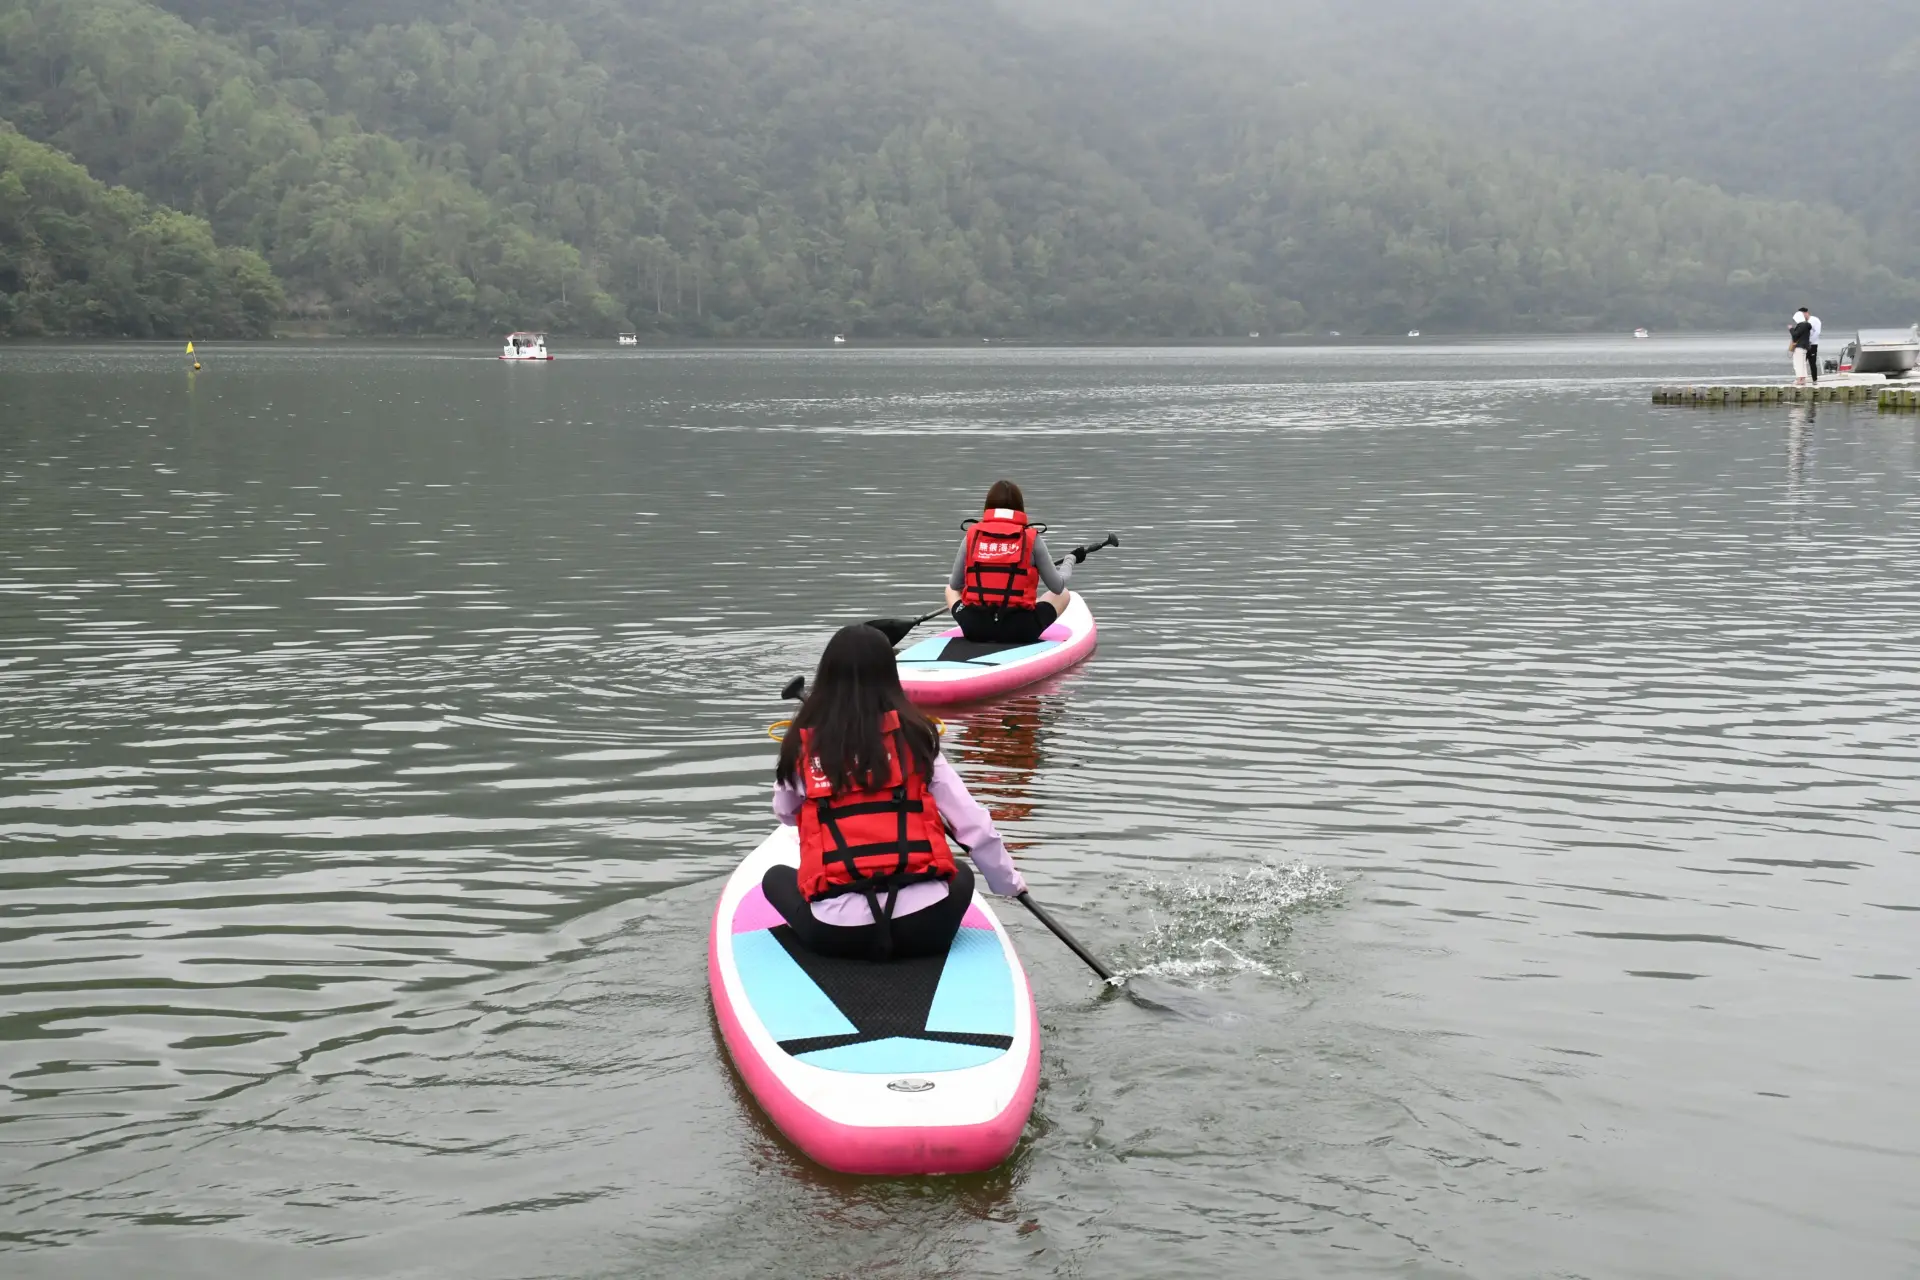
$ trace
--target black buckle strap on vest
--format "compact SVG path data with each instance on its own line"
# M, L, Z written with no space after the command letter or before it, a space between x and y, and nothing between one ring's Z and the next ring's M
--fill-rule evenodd
M965 578L978 596L996 612L1014 607L1015 583L1025 570L1026 566L1015 565L1001 566L984 566L970 559L965 566ZM1001 576L1005 579L998 587L989 587L984 578L989 574ZM998 597L998 603L991 601L994 596Z
M994 611L994 620L999 621L1002 611L1026 607L1014 605L1015 581L1030 567L1038 575L1038 565L982 566L969 558L964 567L963 581L967 582L981 599L984 605ZM1026 543L1030 560L1034 544L1047 530L1047 524L1027 521L1020 538ZM989 587L984 580L986 574L1004 575L1005 582L997 587ZM970 531L973 525L983 522L976 517L963 522L962 531ZM996 604L992 599L995 595L999 598Z
M850 882L891 879L906 874L912 854L934 852L930 839L912 840L908 838L907 825L908 805L905 786L894 789L895 799L835 806L828 796L815 799L816 812L822 827L832 839L833 847L822 852L822 865L840 863ZM843 817L890 812L898 814L897 833L893 839L858 845L849 845L837 819ZM890 854L894 855L897 864L892 872L877 876L864 873L856 866L857 859Z
M1014 580L1019 576L1020 570L1016 568L984 567L970 561L965 571L975 592L982 600L986 607L993 609L997 618L1001 610L1011 608L1014 595ZM1005 582L997 587L989 587L984 580L987 573L1005 575ZM998 597L998 603L991 602L994 596Z
M893 887L889 888L884 909L880 904L876 890L869 885L864 894L870 907L876 932L871 949L870 958L876 961L885 961L892 958L893 942L891 925L899 891Z
M912 853L932 853L931 840L910 840L908 831L909 793L905 783L891 788L889 800L835 805L830 797L818 797L814 801L819 822L832 840L834 848L822 852L822 864L839 863L849 883L832 886L815 900L822 900L849 892L860 892L868 901L876 930L871 960L884 961L891 958L893 943L891 926L900 888L910 884L945 878L934 867L920 873L908 873ZM898 818L894 840L850 846L838 824L839 817L892 812ZM893 871L877 875L864 874L856 865L857 859L890 852L896 857ZM884 907L878 895L886 893Z

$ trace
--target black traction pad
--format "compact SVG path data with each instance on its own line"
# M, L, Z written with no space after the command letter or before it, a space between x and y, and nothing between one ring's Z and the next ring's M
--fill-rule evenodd
M784 950L856 1028L855 1033L781 1041L780 1047L792 1056L818 1050L899 1037L1008 1049L1012 1043L1011 1036L928 1031L926 1024L946 961L945 954L881 962L818 955L798 943L790 926L780 925L770 931Z
M1038 639L1014 643L973 641L962 636L950 639L939 655L939 661L966 662L984 656L1027 647L1042 642Z

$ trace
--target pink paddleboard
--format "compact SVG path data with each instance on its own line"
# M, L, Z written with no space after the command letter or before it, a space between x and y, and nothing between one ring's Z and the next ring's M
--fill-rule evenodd
M745 1085L778 1128L807 1156L838 1172L884 1175L949 1174L986 1170L1006 1160L1022 1133L1035 1099L1040 1059L1038 1022L1028 982L1010 938L978 893L947 955L883 963L822 959L799 947L760 887L769 866L799 863L795 829L781 826L744 860L723 889L710 935L709 976L714 1008L730 1055Z
M911 700L918 705L935 705L991 698L1039 681L1081 662L1095 650L1098 632L1084 596L1076 590L1066 611L1033 645L981 646L965 640L958 628L949 628L898 653L897 662L902 684Z

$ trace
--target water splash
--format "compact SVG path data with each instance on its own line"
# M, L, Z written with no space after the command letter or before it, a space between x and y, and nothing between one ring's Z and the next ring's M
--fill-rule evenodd
M1297 980L1298 975L1284 970L1282 950L1297 917L1335 902L1345 893L1345 883L1309 862L1264 864L1230 876L1148 880L1143 888L1154 905L1154 925L1148 936L1125 955L1116 976L1203 979L1246 973Z

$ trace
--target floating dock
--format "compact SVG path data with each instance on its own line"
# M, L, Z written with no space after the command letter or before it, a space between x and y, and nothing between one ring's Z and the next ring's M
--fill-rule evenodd
M1652 403L1662 405L1699 406L1836 403L1874 405L1886 412L1920 412L1920 385L1893 385L1879 379L1873 382L1831 382L1804 386L1786 385L1742 385L1708 384L1656 387L1652 394Z

